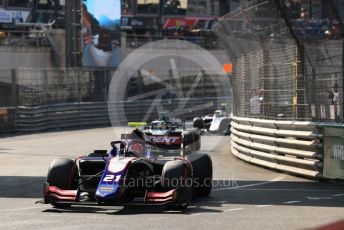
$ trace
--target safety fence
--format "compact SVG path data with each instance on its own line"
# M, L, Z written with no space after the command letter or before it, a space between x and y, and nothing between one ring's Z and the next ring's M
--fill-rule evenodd
M223 98L217 94L219 82L213 81L212 76L204 75L199 84L195 85L196 76L194 72L180 70L182 86L181 91L188 96L179 98L174 95L170 95L164 85L158 82L146 82L144 77L138 70L122 85L114 85L115 89L124 89L122 94L108 104L110 82L113 76L113 71L87 69L33 69L22 68L22 69L0 70L0 133L13 132L29 132L59 129L82 128L110 125L110 117L117 122L111 124L126 126L128 121L146 121L150 119L159 117L158 111L163 112L177 111L176 116L192 119L195 114L208 114L221 107L225 101L230 108L230 98ZM172 81L172 71L167 71L167 81L174 86L176 83ZM161 98L157 99L155 94L162 94ZM192 93L187 93L192 88Z
M245 161L268 168L315 178L324 176L325 155L330 159L335 159L332 154L341 156L344 152L334 153L330 148L324 149L324 145L332 146L331 140L343 140L333 136L324 138L325 128L330 123L339 130L344 130L343 119L343 39L344 25L337 5L331 0L322 2L328 2L327 17L316 16L309 4L303 1L265 0L244 1L240 7L221 18L214 30L224 44L227 54L231 57L233 64L233 74L231 81L233 88L233 119L231 125L231 150L235 156ZM334 170L343 172L339 159ZM339 141L334 146L344 146Z
M343 122L343 21L335 4L328 4L328 18L312 17L307 7L307 12L300 10L308 4L302 5L302 1L264 0L245 1L240 7L221 18L214 30L224 44L227 52L233 63L233 76L232 81L234 102L233 111L236 116L280 120L326 121ZM335 1L329 0L330 3Z
M0 107L13 106L36 106L77 102L107 102L109 88L114 72L114 71L83 68L71 68L67 69L63 68L36 69L26 68L20 68L16 69L4 69L0 70ZM181 83L180 91L182 91L184 95L188 94L190 98L205 98L220 97L226 94L222 91L231 91L223 88L220 95L219 90L222 85L221 78L228 78L228 76L202 73L201 78L197 69L178 69L180 75L178 79ZM113 86L125 89L122 96L122 100L131 99L137 97L142 98L145 94L154 92L160 90L168 91L163 83L156 81L148 81L147 74L143 74L144 70L138 69L120 86ZM175 85L177 80L173 78L173 70L163 67L154 71L169 84ZM192 94L187 92L192 88Z
M0 94L1 98L0 103L0 107L17 106L37 106L77 102L97 102L106 100L107 88L111 79L111 72L107 71L101 71L73 69L64 69L52 68L44 69L18 68L16 69L4 69L0 70Z

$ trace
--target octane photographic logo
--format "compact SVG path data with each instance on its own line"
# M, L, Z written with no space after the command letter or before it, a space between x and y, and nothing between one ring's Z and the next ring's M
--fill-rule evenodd
M108 108L110 120L116 135L118 138L123 133L123 129L117 128L127 126L127 122L146 122L158 117L163 114L171 118L183 118L188 117L190 122L193 117L200 117L205 116L204 111L208 110L213 112L225 103L228 105L226 109L230 107L231 88L228 75L224 73L222 64L208 51L190 42L179 40L171 40L165 39L146 44L130 53L122 62L112 77L108 97ZM215 148L217 143L213 143Z

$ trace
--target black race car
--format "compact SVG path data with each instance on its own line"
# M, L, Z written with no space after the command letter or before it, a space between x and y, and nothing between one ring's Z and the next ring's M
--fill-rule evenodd
M190 153L185 156L170 156L168 152L159 149L154 145L141 140L123 140L111 142L112 149L108 151L99 150L86 156L80 157L73 159L58 158L53 161L50 166L44 188L44 203L49 203L59 208L67 208L73 205L118 205L122 206L129 205L168 205L183 208L187 208L193 196L207 196L211 193L212 183L212 162L210 156L206 154L196 153Z
M166 117L162 117L161 119L153 121L143 126L136 128L132 133L132 138L138 138L155 144L157 147L172 150L177 150L183 148L188 149L192 151L198 151L201 146L201 135L199 129L185 129L182 123L175 120L173 121Z

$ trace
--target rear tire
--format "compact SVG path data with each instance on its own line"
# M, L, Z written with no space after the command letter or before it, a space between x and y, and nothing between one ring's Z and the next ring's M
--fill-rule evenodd
M200 134L199 134L195 132L187 132L185 133L184 134L184 147L188 148L192 151L196 151L200 150L201 145L200 141L201 137Z
M76 175L77 171L77 167L74 161L74 160L63 158L56 158L51 164L48 173L47 178L47 182L48 182L50 186L55 186L61 189L65 190L69 190L76 189L77 187L77 183L75 180ZM72 205L66 204L60 204L52 202L51 203L52 205L58 208L64 208L69 207Z
M220 123L219 129L218 133L219 131L219 134L224 135L226 135L226 132L227 134L230 126L230 119L228 118L223 118Z
M194 134L194 140L193 147L193 151L199 151L201 147L201 136L199 134L195 133Z

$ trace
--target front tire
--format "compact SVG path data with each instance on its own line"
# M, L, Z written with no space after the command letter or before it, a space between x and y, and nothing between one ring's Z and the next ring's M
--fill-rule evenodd
M48 172L47 179L47 183L51 186L55 186L61 189L65 190L69 190L76 189L77 187L77 181L75 181L76 176L77 172L77 167L74 161L74 160L69 159L65 158L56 158L51 164ZM69 207L72 205L64 204L60 204L53 202L51 202L52 205L59 208L64 208Z
M205 124L203 118L199 117L195 117L193 120L193 127L199 129L203 129L205 128Z
M192 189L191 180L187 180L192 178L192 173L190 165L186 162L182 160L176 160L174 161L170 161L165 164L162 171L162 179L161 183L162 187L166 190L177 189L177 196L176 200L175 207L185 209L190 204L192 196Z
M199 196L206 197L210 195L212 188L212 180L213 174L212 161L209 155L208 154L204 154L194 153L196 154L191 154L186 156L187 160L191 162L193 170L193 174L194 186L193 188L194 194Z

